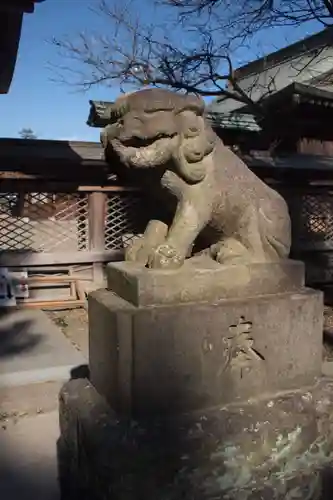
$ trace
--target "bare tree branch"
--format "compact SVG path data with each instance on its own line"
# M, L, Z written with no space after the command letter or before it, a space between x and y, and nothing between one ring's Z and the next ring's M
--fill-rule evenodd
M285 25L297 26L307 22L315 20L326 26L332 24L333 18L333 4L332 0L243 0L232 3L230 0L163 0L168 5L177 8L181 17L189 18L195 14L201 15L205 13L209 15L215 15L219 12L221 18L221 12L226 9L229 11L230 16L225 17L225 26L233 25L239 36L248 35L263 29L271 28L275 26L287 26Z
M252 101L236 85L227 43L216 43L209 29L198 24L182 27L187 43L180 44L181 28L175 28L176 34L172 36L173 27L178 25L174 17L174 26L168 25L171 30L166 30L165 26L144 23L137 14L133 4L119 7L119 3L114 8L113 3L102 0L96 12L108 18L110 36L81 33L75 40L71 38L53 39L52 44L57 47L63 61L68 61L56 67L57 71L56 81L66 82L79 88L87 89L96 84L114 85L119 84L123 87L141 87L145 85L169 87L176 90L194 93L204 96L213 96L222 95L234 98L248 105Z
M170 88L182 92L194 93L203 96L220 96L234 99L248 107L260 120L265 114L263 98L254 102L251 97L251 89L244 90L234 69L234 52L239 47L251 46L254 35L273 27L286 26L295 27L314 20L325 26L331 25L333 20L333 0L151 0L151 6L158 14L151 13L152 22L143 21L140 15L140 0L130 0L127 4L122 0L101 0L94 12L108 22L107 34L95 33L80 33L76 38L70 37L52 40L63 61L56 68L55 80L83 90L99 85L118 87L123 91L140 88L145 85ZM275 90L274 76L266 87L264 97ZM155 19L162 19L160 26Z

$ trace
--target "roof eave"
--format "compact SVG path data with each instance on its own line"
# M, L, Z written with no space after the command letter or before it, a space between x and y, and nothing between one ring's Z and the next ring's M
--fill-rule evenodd
M16 64L22 28L22 22L24 13L30 13L34 12L35 3L43 2L45 0L1 0L0 9L0 90L0 94L8 94L12 81Z
M11 85L16 64L22 26L23 13L12 12L10 13L2 13L0 24L0 45L4 49L0 51L0 94L7 94Z
M234 73L235 78L242 79L251 75L261 72L271 66L274 66L280 64L284 61L303 54L307 52L333 43L333 25L332 27L328 27L321 31L294 43L260 58L250 62L241 67L236 69Z

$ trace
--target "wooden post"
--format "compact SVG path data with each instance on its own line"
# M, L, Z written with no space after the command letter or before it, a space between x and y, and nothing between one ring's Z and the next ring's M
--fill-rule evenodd
M102 192L93 192L88 194L89 226L89 251L105 251L105 223L106 209L107 195ZM103 282L104 277L103 268L103 264L99 262L95 262L93 265L93 281L100 284Z

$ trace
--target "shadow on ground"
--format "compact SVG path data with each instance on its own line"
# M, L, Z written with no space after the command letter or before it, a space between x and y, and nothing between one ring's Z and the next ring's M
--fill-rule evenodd
M39 334L33 334L28 332L31 321L18 317L15 318L16 311L0 310L0 359L19 354L29 351L36 347L43 337Z
M6 414L1 411L1 400L0 403L0 499L5 500L16 499L27 500L39 498L46 500L58 500L59 494L57 489L55 451L53 454L51 440L54 439L54 448L57 436L53 434L58 433L56 429L55 420L48 415L25 417L18 415L14 418L8 419ZM34 349L42 339L42 335L29 332L31 321L25 319L14 310L0 310L0 361L26 353Z
M60 496L58 485L57 442L59 437L58 416L58 410L44 414L37 411L29 415L17 412L13 409L13 414L8 415L4 410L3 401L0 400L0 500L12 500L20 498L20 500L59 500ZM37 329L36 333L31 331L32 319L26 318L20 311L12 310L0 310L0 375L1 373L1 362L3 362L2 370L6 373L6 363L12 359L19 359L21 355L29 355L45 341L42 331ZM84 378L89 378L89 372L88 365L82 364L72 369L69 378L73 379Z
M90 372L88 364L83 364L72 369L70 373L70 380L81 379L86 379L90 380Z

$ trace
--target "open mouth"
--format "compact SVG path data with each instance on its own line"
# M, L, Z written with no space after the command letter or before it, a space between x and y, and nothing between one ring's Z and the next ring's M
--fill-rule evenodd
M150 138L149 138L132 137L128 139L120 141L122 145L126 147L141 148L148 147L152 145L161 139L170 139L174 136L170 135L167 135L162 133Z
M162 165L169 161L171 153L174 148L171 136L160 135L158 139L156 135L154 140L141 140L137 141L133 139L126 141L121 141L118 139L114 139L111 141L114 150L125 163L131 166L142 167Z

